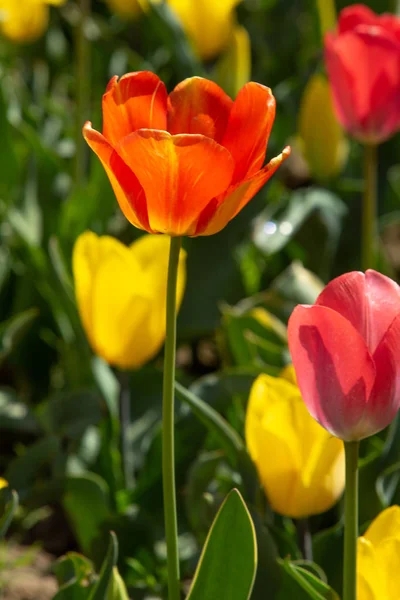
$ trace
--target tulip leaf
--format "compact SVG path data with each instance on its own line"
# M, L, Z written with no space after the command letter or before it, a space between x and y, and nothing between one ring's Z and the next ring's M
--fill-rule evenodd
M4 513L0 519L0 539L4 537L10 525L19 504L19 500L17 492L13 490L9 492L8 488L3 488L2 496L5 494L10 494L10 499L6 504Z
M324 276L328 273L331 262L335 253L341 230L342 221L347 211L346 206L339 197L328 191L321 188L314 187L295 191L291 195L288 203L282 211L271 214L271 209L267 210L265 214L260 216L256 222L253 237L256 247L267 256L280 251L295 235L299 234L300 230L304 223L313 217L317 217L313 223L313 236L309 236L307 229L305 240L301 240L303 248L309 255L310 260L315 255L315 268L320 276ZM318 253L314 252L315 247L319 248Z
M93 545L95 541L101 533L103 524L109 516L110 505L109 492L107 485L101 477L92 473L86 473L85 475L68 477L65 484L65 493L63 499L63 505L78 541L81 548L87 555L92 556L94 550Z
M0 361L12 351L23 336L34 320L38 315L38 311L36 308L32 308L14 316L4 322L0 323Z
M254 526L246 506L238 490L232 490L223 503L208 534L187 600L249 600L254 582L257 564L257 546Z
M218 436L221 443L229 456L234 460L238 454L245 451L244 443L238 434L223 417L209 405L200 398L177 382L175 382L175 388L177 395L181 401L189 405L191 409L198 419L209 429L213 430Z
M61 557L55 565L54 570L60 588L53 600L87 600L89 594L94 584L95 575L92 563L85 557L75 552L71 552L66 555Z
M108 594L105 600L129 600L128 592L120 574L116 566L113 570L111 583L109 587Z
M113 575L113 570L116 565L118 556L118 543L117 538L114 532L110 532L110 540L106 556L103 563L98 581L89 596L89 600L105 600L107 597L107 593L111 584Z
M283 584L277 599L281 600L285 600L289 597L296 597L296 600L304 600L308 599L315 600L340 600L335 591L327 584L305 568L294 563L287 559L280 561L284 572L287 577L283 579Z

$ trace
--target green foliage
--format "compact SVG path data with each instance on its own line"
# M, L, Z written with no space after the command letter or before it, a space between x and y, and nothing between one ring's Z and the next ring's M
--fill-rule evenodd
M228 496L217 515L208 535L192 584L187 600L210 600L217 598L224 600L248 600L253 586L257 562L257 550L255 533L251 518L239 493L234 489Z

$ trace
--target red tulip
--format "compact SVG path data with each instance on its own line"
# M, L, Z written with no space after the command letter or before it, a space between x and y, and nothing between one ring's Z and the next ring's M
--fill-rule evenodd
M270 89L253 82L246 84L240 91L235 101L231 100L216 83L197 77L185 80L168 96L164 85L156 75L150 72L138 72L125 75L119 80L115 76L110 82L103 97L103 134L92 129L89 122L85 124L83 132L85 139L101 160L109 178L123 213L132 224L151 233L165 233L175 236L186 235L190 236L211 235L220 230L251 200L291 152L288 148L262 168L265 159L266 147L275 116L275 100Z
M379 16L364 5L358 4L344 9L340 14L337 33L328 33L325 38L325 58L333 95L334 104L339 121L351 135L363 142L372 143L379 143L393 135L400 128L400 19L393 15L386 14Z
M297 305L290 318L288 328L289 346L301 393L311 415L324 427L334 435L346 441L360 440L381 430L392 421L400 405L400 288L393 280L369 269L365 274L358 272L347 273L330 282L321 293L313 306Z

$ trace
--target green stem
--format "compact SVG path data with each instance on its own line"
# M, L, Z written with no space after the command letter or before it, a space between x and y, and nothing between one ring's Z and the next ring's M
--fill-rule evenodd
M180 600L180 584L176 502L175 479L174 432L174 394L175 372L176 338L176 293L181 237L171 237L168 271L166 317L166 333L163 382L162 456L164 507L164 514L167 549L167 560L169 600Z
M123 471L125 488L129 490L133 489L134 483L132 457L132 455L129 438L129 430L131 419L130 411L131 407L130 378L128 372L124 371L118 373L118 377L120 386L119 401L120 433L120 441Z
M364 169L364 190L362 214L362 270L365 271L376 266L376 257L378 241L377 210L377 145L365 144Z
M313 559L313 555L312 538L310 530L308 518L304 518L298 519L295 522L297 533L299 547L305 560L312 561Z
M358 440L353 442L345 442L346 478L345 501L345 519L344 542L343 593L343 600L356 600L357 549L358 527L358 464L359 444Z
M75 50L76 56L76 102L75 125L75 143L76 147L75 158L75 184L79 185L83 183L85 179L87 146L84 141L82 134L82 128L85 122L89 117L90 91L90 43L86 33L87 25L91 12L91 0L79 0L80 15L76 30Z

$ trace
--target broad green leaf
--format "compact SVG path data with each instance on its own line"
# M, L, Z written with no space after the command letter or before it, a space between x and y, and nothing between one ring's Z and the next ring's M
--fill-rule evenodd
M40 415L45 426L50 432L63 438L74 439L82 437L88 427L92 425L96 425L102 418L100 396L98 393L87 391L72 391L55 394L51 396L43 405Z
M54 572L57 578L58 584L61 585L67 584L73 580L86 588L91 583L94 577L94 568L92 562L84 556L75 552L70 552L59 558L54 567Z
M254 527L250 515L242 498L237 490L232 490L225 500L218 513L210 530L188 595L187 600L249 600L254 581L257 565L257 545Z
M110 513L110 503L108 487L105 481L99 476L92 473L87 473L86 475L71 477L67 477L65 484L65 493L62 502L80 546L85 554L93 556L93 545L96 539L101 535L103 525Z
M4 537L12 521L14 515L18 507L19 501L17 492L13 490L9 492L8 488L3 488L2 496L8 494L11 496L6 504L4 514L0 518L0 539Z
M118 543L117 538L114 532L110 532L110 540L106 556L103 563L98 581L89 596L89 600L108 600L107 595L113 576L113 569L117 563L118 553Z

